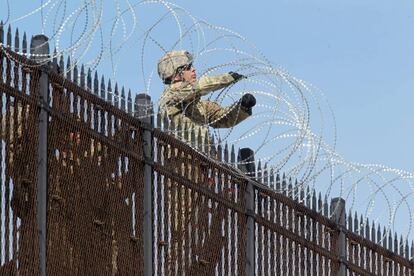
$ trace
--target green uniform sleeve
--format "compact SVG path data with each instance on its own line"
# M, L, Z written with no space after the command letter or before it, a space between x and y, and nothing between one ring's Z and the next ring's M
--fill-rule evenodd
M160 106L174 106L178 104L181 104L190 102L213 91L221 89L233 83L234 79L231 75L227 74L222 74L220 75L204 76L194 83L184 83L184 82L177 86L171 85L165 90L162 97L160 101Z
M231 75L227 74L223 74L221 75L205 76L203 77L196 83L195 90L197 92L202 96L214 91L218 90L230 85L230 84L234 82L234 78Z

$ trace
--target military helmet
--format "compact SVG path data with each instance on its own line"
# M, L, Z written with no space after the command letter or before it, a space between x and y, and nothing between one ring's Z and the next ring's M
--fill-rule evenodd
M160 77L163 81L167 80L173 77L176 73L178 69L193 62L193 57L189 52L182 50L178 51L172 51L168 52L162 57L161 58L158 63L158 73Z

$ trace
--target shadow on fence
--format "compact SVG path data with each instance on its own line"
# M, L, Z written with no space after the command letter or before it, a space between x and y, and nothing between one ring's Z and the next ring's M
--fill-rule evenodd
M362 218L345 214L345 201L339 198L328 200L279 173L255 163L253 151L219 143L215 146L213 138L199 130L190 129L178 122L171 122L160 113L153 119L151 98L141 94L132 101L131 93L105 82L92 72L63 61L43 62L49 54L45 36L34 36L29 56L25 34L21 50L17 31L13 49L10 26L5 43L2 24L0 30L0 103L1 109L0 184L0 275L157 275L413 275L413 246L372 224Z

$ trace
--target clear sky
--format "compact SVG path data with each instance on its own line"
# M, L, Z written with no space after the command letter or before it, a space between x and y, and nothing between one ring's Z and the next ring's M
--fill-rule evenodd
M175 1L195 14L217 25L223 25L241 33L256 45L272 62L285 68L292 74L313 84L322 90L334 110L337 122L338 140L337 151L346 158L357 162L372 163L379 163L414 172L414 91L414 1L360 1L356 0L338 1L304 1L292 0L280 1L258 0L254 1L218 0L208 1Z
M414 152L414 109L410 108L413 101L414 79L414 38L413 34L414 20L414 2L405 0L395 2L366 0L330 1L325 0L311 1L286 0L280 1L259 0L253 1L220 0L200 1L176 0L172 2L185 8L194 15L215 25L224 26L241 34L257 47L271 62L286 69L292 74L316 86L324 93L336 116L338 137L337 150L345 159L365 163L378 163L409 171L414 172L413 156ZM48 1L10 1L11 19L15 19L28 13ZM32 34L41 32L41 14L38 12L14 23L13 25ZM137 70L124 70L120 67L119 82L136 91L144 88L141 82L133 82L137 74ZM0 0L0 14L3 20L7 15L7 0ZM42 15L47 18L46 24L51 25L54 13ZM110 22L113 17L110 10L104 17L106 22ZM107 71L108 66L101 66L106 75L111 75ZM107 5L117 1L102 1ZM77 6L75 1L67 4ZM145 17L138 20L145 21ZM144 16L151 17L150 13Z

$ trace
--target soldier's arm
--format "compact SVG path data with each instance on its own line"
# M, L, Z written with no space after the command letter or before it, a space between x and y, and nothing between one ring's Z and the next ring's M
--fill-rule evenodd
M235 79L229 74L222 74L220 75L204 76L199 79L195 86L195 90L202 96L214 91L224 88L234 83Z
M171 88L165 92L160 102L166 103L167 106L172 105L182 104L188 103L192 101L213 91L221 89L230 85L235 81L233 77L229 74L223 74L219 75L206 76L202 77L196 82L192 84L186 83L181 86Z
M203 105L203 109L207 111L206 118L208 119L208 123L211 127L216 128L228 128L233 127L248 118L251 114L242 106L240 101L236 102L232 105L227 107L223 107L219 105L215 102L207 101L204 100L199 103Z

